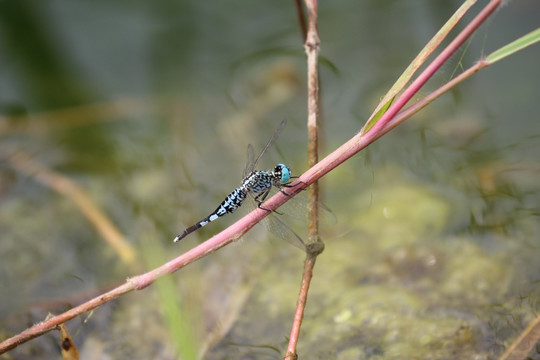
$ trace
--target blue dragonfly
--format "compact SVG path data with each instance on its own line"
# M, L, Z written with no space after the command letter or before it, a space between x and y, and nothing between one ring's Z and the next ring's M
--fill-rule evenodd
M231 192L213 212L203 219L186 229L180 234L173 239L175 243L179 241L191 233L213 221L227 214L235 212L243 203L247 197L251 197L257 205L257 207L267 211L272 211L261 206L274 187L289 197L289 194L283 189L295 186L290 184L295 177L291 177L291 170L285 165L280 163L275 166L273 170L269 171L254 170L256 165L267 150L271 147L278 137L286 124L286 120L283 120L256 159L254 155L254 150L251 144L248 145L246 166L244 170L242 184ZM267 222L267 226L271 232L300 248L305 249L304 241L280 219L273 215ZM280 214L278 211L273 212Z

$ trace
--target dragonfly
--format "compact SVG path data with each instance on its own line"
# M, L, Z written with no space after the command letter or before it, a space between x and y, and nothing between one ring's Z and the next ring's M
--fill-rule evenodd
M206 217L186 229L174 238L174 243L178 242L193 232L225 215L235 212L243 203L247 197L252 197L257 205L257 207L270 212L271 210L264 208L262 204L274 187L289 197L289 194L283 189L293 187L290 182L297 177L292 177L290 168L280 162L270 171L254 170L256 165L267 150L271 147L278 137L286 124L285 118L280 124L257 158L254 157L254 150L251 144L248 145L246 165L243 174L242 184L228 195L215 210ZM272 224L270 230L277 235L284 238L295 245L300 247L304 247L302 239L281 220L276 218L270 221Z

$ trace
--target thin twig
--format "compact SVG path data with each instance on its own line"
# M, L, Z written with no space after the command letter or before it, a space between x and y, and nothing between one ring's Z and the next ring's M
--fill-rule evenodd
M305 0L308 16L308 26L307 35L305 41L305 50L307 57L308 79L308 121L307 125L308 133L308 167L310 168L318 164L318 124L320 112L320 108L318 66L318 59L320 47L320 41L318 33L317 16L317 0ZM297 358L296 351L299 335L304 313L316 258L324 250L324 243L320 240L318 228L318 183L316 180L308 189L308 234L306 259L304 265L303 277L294 318L289 339L288 347L285 359L292 360Z
M42 335L52 330L55 330L57 326L86 312L97 307L130 291L134 290L134 284L128 281L122 285L85 303L35 325L20 333L0 343L0 354L10 350L25 342Z
M302 41L305 42L306 41L307 33L307 28L301 0L294 0L296 10L298 19L298 21L300 28L302 37Z
M320 41L318 33L317 18L317 0L306 0L306 4L308 15L308 32L305 44L305 51L307 56L308 74L308 121L307 125L308 131L308 168L315 166L318 162L318 139L319 105L319 88L318 65L318 58L320 47ZM316 180L308 190L309 203L308 212L308 246L320 241L318 235L318 183Z
M309 253L304 263L304 271L295 313L294 315L294 319L289 340L289 344L285 359L288 360L292 360L297 359L296 348L299 338L299 334L304 314L304 310L307 302L307 297L309 292L309 288L313 274L313 270L317 256L311 256Z

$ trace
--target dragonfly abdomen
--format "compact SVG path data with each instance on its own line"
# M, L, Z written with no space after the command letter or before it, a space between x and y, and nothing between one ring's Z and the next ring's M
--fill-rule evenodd
M183 233L175 237L174 242L178 242L179 241L192 232L225 215L228 213L232 213L241 205L245 198L246 198L247 194L243 187L237 188L226 197L214 212L213 212L208 216L195 224L186 229Z
M209 219L209 222L214 220L228 213L233 213L242 203L247 196L247 193L243 187L239 187L232 191L220 205L207 219Z

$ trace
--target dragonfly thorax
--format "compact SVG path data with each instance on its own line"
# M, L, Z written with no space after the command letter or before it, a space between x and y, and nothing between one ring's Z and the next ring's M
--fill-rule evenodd
M272 172L264 171L253 171L243 180L242 185L245 191L254 194L259 194L267 191L271 188L274 183L274 175Z
M267 191L273 186L280 187L288 182L290 178L290 169L283 164L279 164L274 167L273 171L252 171L249 175L245 177L242 183L242 188L247 192L254 194L259 194Z

